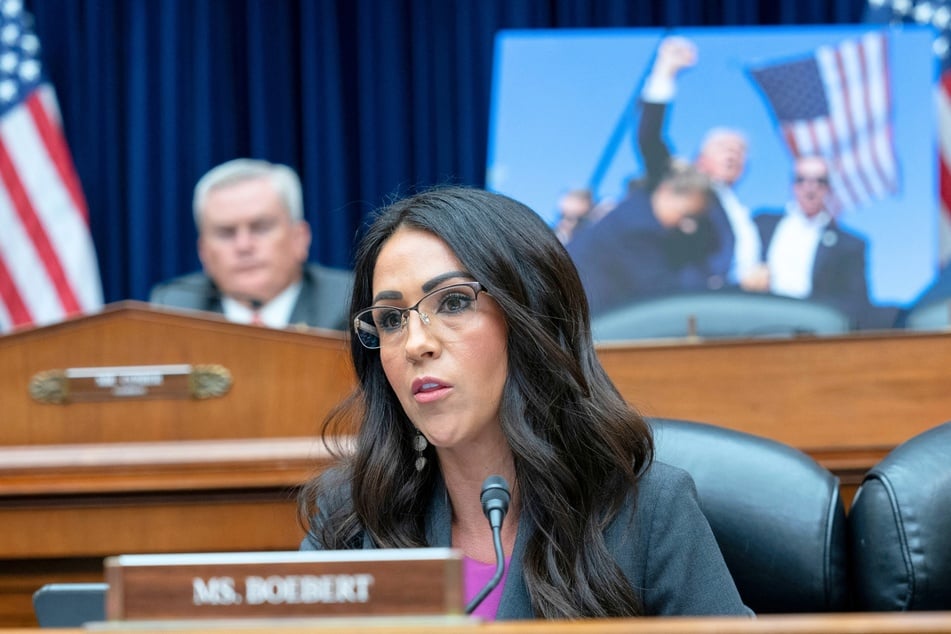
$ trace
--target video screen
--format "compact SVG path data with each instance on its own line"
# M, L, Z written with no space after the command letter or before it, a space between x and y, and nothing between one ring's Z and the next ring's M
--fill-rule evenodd
M734 293L786 297L831 306L846 315L852 329L891 327L896 313L914 301L935 277L939 262L934 37L929 28L880 29L867 26L505 31L497 35L486 186L528 204L555 230L578 265L595 318L640 301L678 294Z

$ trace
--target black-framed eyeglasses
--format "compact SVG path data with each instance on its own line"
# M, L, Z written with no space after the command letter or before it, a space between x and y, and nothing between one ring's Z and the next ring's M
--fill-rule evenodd
M404 337L409 313L415 310L423 324L433 329L447 329L454 330L464 326L467 321L476 313L478 294L486 290L480 282L474 281L454 284L437 289L423 296L415 305L405 308L383 305L377 305L361 310L354 316L353 327L356 337L365 348L376 349L398 344Z

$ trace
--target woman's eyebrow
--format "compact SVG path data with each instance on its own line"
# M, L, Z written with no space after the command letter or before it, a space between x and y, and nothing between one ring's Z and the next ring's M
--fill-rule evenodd
M421 286L421 290L425 293L427 293L434 289L447 280L457 278L463 278L472 279L471 274L463 271L450 271L436 276L426 282ZM371 302L375 303L380 300L390 300L403 299L403 293L393 290L384 290L376 294Z
M428 292L436 288L438 285L447 280L455 278L467 278L471 279L472 277L469 273L462 271L451 271L439 275L431 279L422 285L422 289L424 292Z
M377 295L375 295L372 301L373 304L377 303L379 300L388 299L402 299L402 293L395 291L390 290L380 291Z

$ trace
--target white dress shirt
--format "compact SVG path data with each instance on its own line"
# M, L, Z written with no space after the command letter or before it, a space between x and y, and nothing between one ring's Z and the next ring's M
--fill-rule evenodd
M263 305L257 312L257 318L261 324L274 328L284 328L288 326L292 312L302 288L303 282L299 281L290 286L269 302ZM228 296L222 296L222 303L223 312L227 319L232 322L248 324L255 322L255 312L246 305Z
M729 282L738 283L749 274L760 264L761 242L758 230L751 217L748 207L741 203L732 188L722 183L715 183L712 188L725 211L734 236L734 251L728 276Z
M643 85L641 93L641 99L646 102L651 103L668 103L672 101L676 92L676 83L674 78L655 72L651 72L648 76Z
M813 274L816 253L821 239L831 217L823 211L811 218L804 214L797 203L791 202L787 204L785 216L779 221L772 237L767 254L767 263L770 273L770 290L776 294L800 298L805 298L811 295Z

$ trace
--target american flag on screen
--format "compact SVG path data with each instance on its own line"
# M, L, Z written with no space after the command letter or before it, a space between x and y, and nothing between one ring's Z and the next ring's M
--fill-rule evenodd
M807 56L751 69L751 73L776 116L784 139L794 157L805 155L823 155L831 166L830 175L833 196L838 209L854 209L896 193L899 185L899 169L892 139L892 118L887 36L880 31L831 45L821 46Z
M951 261L951 3L947 0L869 0L865 17L867 23L896 25L907 24L931 25L935 30L933 49L940 67L936 89L938 132L939 201L941 212L939 216L940 253L942 265Z
M39 58L39 40L31 30L29 16L24 12L21 0L0 0L0 333L19 327L52 323L69 316L98 309L102 303L102 290L95 253L89 229L87 206L63 135L58 107L53 89L45 80Z

